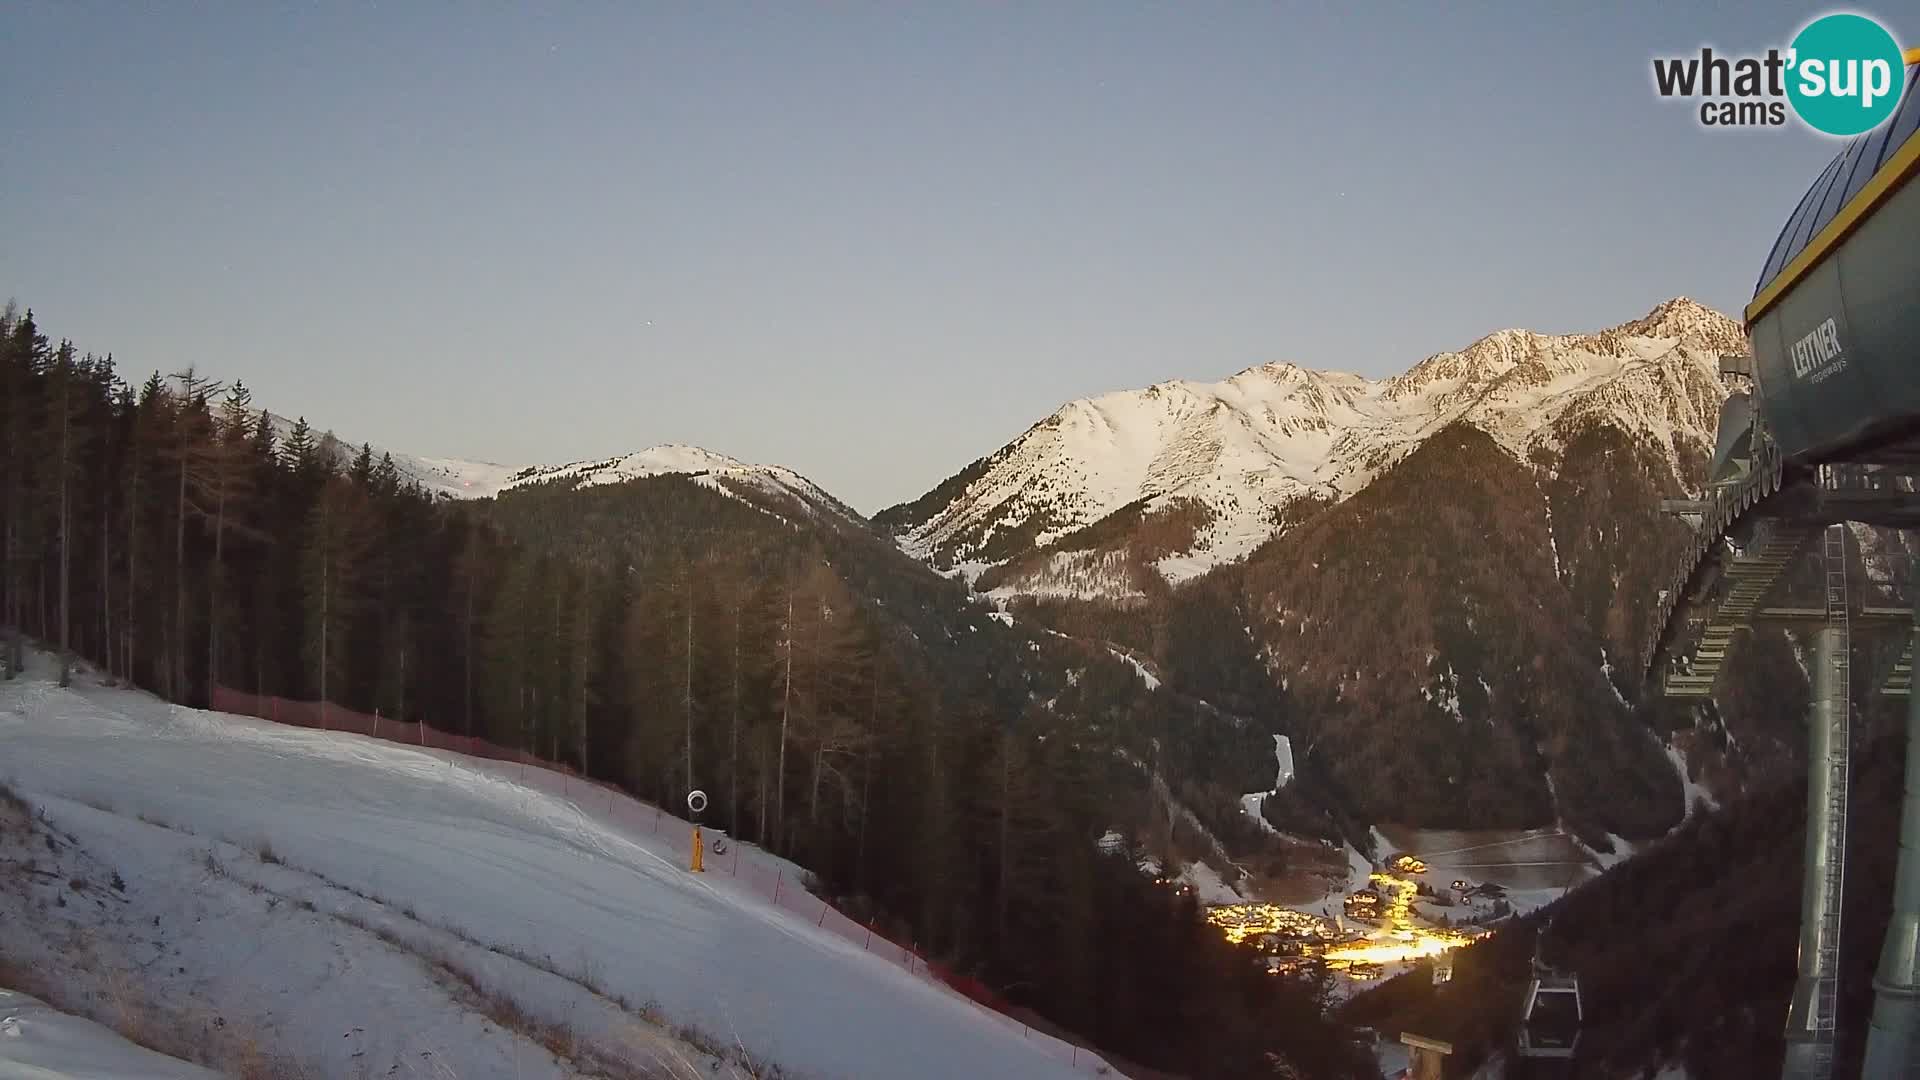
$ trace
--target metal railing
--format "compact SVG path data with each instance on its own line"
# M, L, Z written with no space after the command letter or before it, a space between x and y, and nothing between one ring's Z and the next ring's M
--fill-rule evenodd
M1827 855L1821 882L1824 902L1820 915L1816 965L1817 976L1814 1019L1814 1066L1830 1076L1834 1058L1839 1006L1839 975L1847 836L1850 752L1851 672L1850 608L1846 571L1846 524L1829 525L1824 534L1825 606L1828 630L1838 635L1827 656L1829 681L1825 688L1831 698L1825 718L1831 726L1827 744L1827 785L1824 823ZM1823 719L1821 712L1816 710L1814 720Z

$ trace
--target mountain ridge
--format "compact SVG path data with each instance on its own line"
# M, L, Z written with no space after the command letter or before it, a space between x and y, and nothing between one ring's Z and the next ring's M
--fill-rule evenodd
M1215 383L1176 380L1069 401L1014 439L920 497L873 515L915 557L977 575L1057 542L1127 508L1147 515L1183 512L1192 524L1192 539L1183 549L1159 551L1150 561L1155 576L1172 585L1242 558L1283 529L1289 505L1304 500L1339 502L1361 490L1422 442L1458 420L1480 427L1523 463L1543 448L1555 452L1583 421L1600 415L1657 443L1677 476L1689 458L1711 444L1725 387L1718 374L1718 355L1745 348L1735 321L1682 296L1664 302L1638 318L1596 332L1550 335L1522 329L1493 330L1459 351L1435 353L1397 375L1380 379L1280 362L1251 366ZM1023 576L999 575L1001 595L1026 595L1066 564L1057 559ZM1112 580L1086 589L1091 594L1127 595L1140 584Z
M723 493L738 495L747 492L830 510L852 521L865 519L815 482L787 466L754 464L703 447L678 443L659 443L637 451L557 464L509 465L470 459L428 456L342 439L330 430L313 430L313 436L340 459L349 459L366 445L375 459L390 456L399 474L435 496L459 499L483 499L532 484L559 483L588 487L665 475L686 475ZM298 421L267 411L277 441L284 443Z

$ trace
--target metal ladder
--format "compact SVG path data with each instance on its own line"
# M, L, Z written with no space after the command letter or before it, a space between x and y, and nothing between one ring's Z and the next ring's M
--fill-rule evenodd
M1851 648L1846 563L1846 524L1830 525L1823 531L1827 626L1840 632L1831 659L1834 692L1841 696L1831 712L1833 728L1829 745L1829 804L1828 858L1823 886L1826 900L1819 937L1814 1059L1820 1075L1831 1076L1836 1045L1842 908L1844 891L1850 749L1851 684L1850 679Z

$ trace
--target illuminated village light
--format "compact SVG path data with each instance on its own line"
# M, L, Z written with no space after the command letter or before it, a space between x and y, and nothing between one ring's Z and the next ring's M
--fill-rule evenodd
M1379 966L1435 957L1485 936L1485 932L1470 933L1422 926L1415 919L1411 908L1418 887L1412 881L1386 873L1373 873L1370 882L1384 900L1384 912L1369 912L1369 916L1382 918L1384 926L1369 937L1351 940L1319 916L1271 904L1245 903L1210 907L1204 917L1232 943L1240 944L1272 936L1297 948L1299 962L1315 958L1357 980L1375 977ZM1379 901L1363 893L1348 898L1348 908L1374 908ZM1293 965L1279 960L1270 961L1269 973L1277 974Z

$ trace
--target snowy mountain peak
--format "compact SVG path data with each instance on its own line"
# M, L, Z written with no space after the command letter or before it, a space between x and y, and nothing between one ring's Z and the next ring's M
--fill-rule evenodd
M579 461L557 466L532 466L513 473L495 492L473 492L476 496L543 482L567 482L583 488L675 474L685 475L722 493L738 496L740 486L766 495L793 499L809 509L825 509L852 520L859 516L805 477L783 466L756 465L704 448L682 444L660 444L636 452L605 459Z
M1659 448L1678 474L1683 452L1711 445L1720 400L1719 353L1745 348L1738 323L1681 296L1630 322L1597 333L1552 335L1516 328L1491 332L1458 351L1431 355L1403 373L1381 381L1279 361L1246 368L1215 384L1181 380L1069 402L1027 432L923 499L881 514L913 555L982 568L1014 560L1045 563L1005 592L1042 594L1071 579L1071 593L1137 596L1139 587L1118 551L1087 551L1085 528L1123 510L1138 517L1132 532L1152 531L1151 559L1159 577L1176 582L1247 554L1277 532L1289 505L1306 498L1335 502L1358 491L1433 434L1456 421L1481 427L1523 462L1539 449L1554 452L1578 424L1609 423ZM1071 536L1078 550L1051 549Z
M399 474L435 496L463 499L488 498L521 486L553 481L588 487L670 475L685 475L721 493L738 497L741 487L780 499L794 499L808 509L824 509L853 521L859 515L800 474L784 466L754 465L719 452L685 444L665 443L627 454L555 465L510 466L455 458L429 457L371 447L374 460L390 455ZM315 427L315 437L339 462L353 458L360 445ZM297 422L268 412L277 442L284 443Z
M1622 335L1674 339L1700 347L1731 353L1745 352L1747 345L1744 333L1738 322L1685 296L1680 296L1659 304L1646 316L1618 327L1616 331Z
M556 466L531 466L516 473L506 487L555 479L577 479L586 486L668 474L692 474L723 473L754 468L738 459L699 447L680 444L659 444L639 451L603 459L578 461Z

